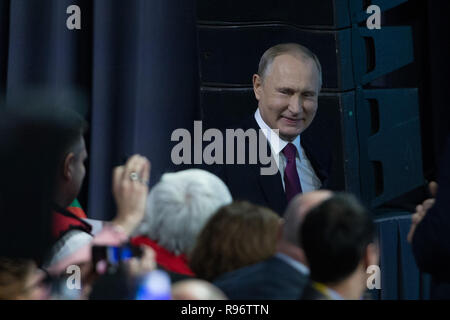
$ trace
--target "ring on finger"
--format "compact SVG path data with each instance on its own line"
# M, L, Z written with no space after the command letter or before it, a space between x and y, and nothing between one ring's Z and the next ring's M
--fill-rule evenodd
M134 171L132 172L131 172L129 176L130 180L134 182L136 181L140 181L141 179L139 175Z

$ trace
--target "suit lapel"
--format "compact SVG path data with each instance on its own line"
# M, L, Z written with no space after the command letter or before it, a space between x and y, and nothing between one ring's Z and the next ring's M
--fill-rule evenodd
M264 196L270 207L273 208L281 217L284 213L284 209L287 204L286 196L282 185L281 178L279 171L274 175L261 175L260 170L261 166L259 166L257 174L259 178L259 182L264 194Z
M264 197L269 207L273 208L281 217L287 204L286 196L283 187L280 173L277 169L277 173L273 175L261 175L261 168L265 167L260 162L258 156L258 165L252 165L250 169L254 171L253 174L257 175L259 183L264 195ZM254 118L253 114L250 119L246 122L245 130L250 129L256 129L259 133L259 126ZM265 138L267 147L266 150L271 153L269 142ZM259 155L259 145L257 149Z

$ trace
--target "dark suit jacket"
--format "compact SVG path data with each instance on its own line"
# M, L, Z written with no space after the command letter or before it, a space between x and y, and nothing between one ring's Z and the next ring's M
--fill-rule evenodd
M220 177L229 188L234 200L246 200L272 209L280 215L283 215L287 205L286 196L282 184L281 176L278 170L275 175L260 175L260 167L268 167L259 163L259 156L257 164L249 164L249 146L248 139L246 139L246 164L237 165L239 164L226 165L228 164L205 166L204 168ZM308 135L308 129L301 136L301 144L304 149L307 156L311 163L316 174L322 183L322 188L326 188L328 181L329 171L331 167L331 154L319 145L315 145L313 136ZM253 114L238 126L232 129L242 128L245 131L249 129L260 130ZM268 141L264 138L267 145L267 151L270 155L270 149ZM224 152L224 163L226 158L226 152ZM259 145L256 149L259 155ZM235 146L235 157L236 155L236 144Z
M413 239L412 245L415 258L418 266L421 271L429 273L433 276L433 284L431 298L442 299L450 299L450 201L450 136L447 142L444 160L441 164L440 169L438 182L439 186L435 204L428 212L416 229Z
M222 275L212 283L218 287L226 294L229 299L238 300L265 299L276 300L293 300L298 299L302 294L303 289L308 281L308 277L279 258L275 256L274 257L256 264L232 271Z

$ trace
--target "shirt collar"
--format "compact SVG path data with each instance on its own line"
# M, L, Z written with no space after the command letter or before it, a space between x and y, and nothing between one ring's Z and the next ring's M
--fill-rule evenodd
M315 289L316 290L321 293L325 296L332 300L345 300L341 295L334 290L326 286L325 284L313 281L312 284L312 285Z
M278 258L282 260L301 273L308 276L310 272L308 267L298 261L283 253L279 252L278 252L274 255Z
M329 296L334 300L345 300L340 294L333 290L328 287L327 286Z
M259 108L255 111L255 119L259 126L262 130L268 141L272 151L277 157L279 154L289 142L282 139L268 126L262 118ZM297 151L301 159L301 145L300 134L291 142L296 147Z

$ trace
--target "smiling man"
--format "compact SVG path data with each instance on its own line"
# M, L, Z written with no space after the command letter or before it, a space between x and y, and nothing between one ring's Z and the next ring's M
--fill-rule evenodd
M284 141L293 142L311 123L317 111L318 96L321 85L321 68L318 59L307 49L295 44L287 44L270 48L262 57L258 73L253 76L253 85L256 98L259 102L256 118L260 127L267 125L272 129L279 129L279 136ZM264 124L259 123L258 118L262 120Z
M294 43L278 44L268 49L263 55L259 64L258 74L253 75L253 90L258 103L258 108L252 117L244 121L239 127L245 130L252 129L256 130L265 129L264 133L272 155L279 169L275 175L261 175L259 169L263 164L253 165L249 164L241 165L218 165L215 172L225 181L235 199L245 199L270 208L280 214L284 211L289 201L297 194L311 191L326 187L328 174L330 166L329 155L317 142L316 137L303 133L311 124L318 108L318 97L322 83L322 74L320 62L314 53L305 47ZM246 160L250 152L254 152L261 146L248 146L248 141L246 148Z

